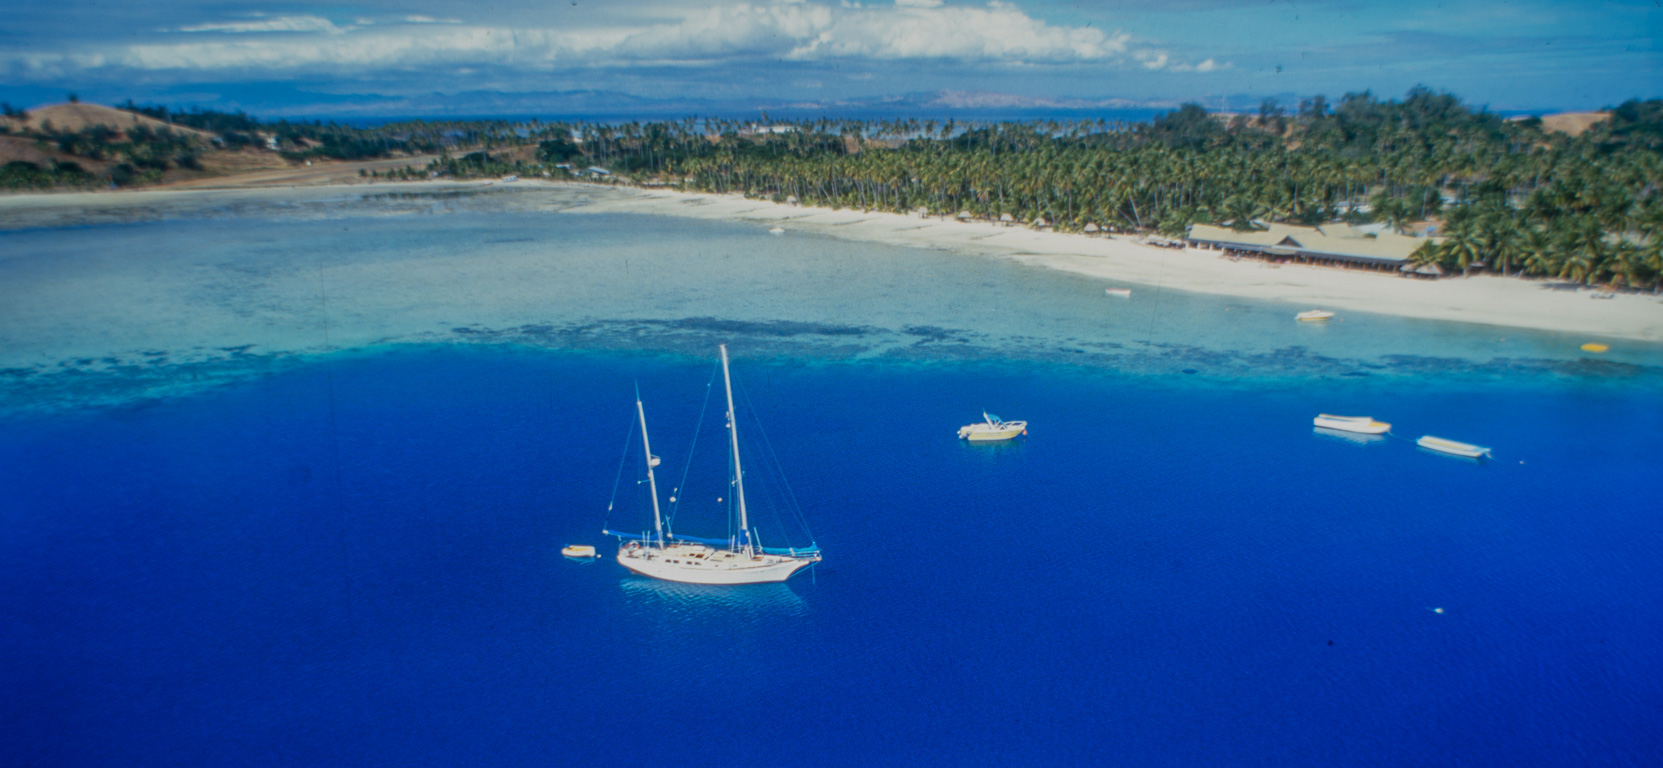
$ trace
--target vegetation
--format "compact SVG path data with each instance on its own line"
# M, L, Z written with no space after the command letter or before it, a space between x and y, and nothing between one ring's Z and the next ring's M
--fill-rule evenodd
M484 121L411 121L369 126L297 121L261 122L246 114L123 104L126 110L215 135L222 149L275 146L292 162L316 159L357 160L437 153L431 165L367 176L395 179L580 173L590 165L607 168L612 180L662 184L827 206L1014 219L1076 232L1089 228L1180 236L1195 222L1254 229L1270 222L1382 221L1405 231L1435 230L1442 239L1417 251L1415 260L1465 272L1488 271L1657 290L1663 282L1663 100L1625 102L1592 130L1574 137L1546 130L1538 118L1513 121L1464 105L1452 95L1417 87L1400 100L1381 100L1367 92L1307 99L1291 114L1268 99L1253 115L1219 116L1191 103L1145 124L1107 121L959 123L952 120L747 122L715 119L609 124ZM72 133L42 125L31 134L43 146L100 164L101 175L61 162L49 168L5 166L0 187L150 183L170 169L191 168L209 147L182 131L92 128ZM22 111L3 106L22 125Z
M1490 271L1657 290L1663 278L1663 204L1658 194L1663 172L1663 101L1632 101L1615 108L1611 120L1578 137L1543 131L1539 121L1511 121L1462 105L1455 97L1417 87L1401 101L1382 101L1367 93L1347 94L1331 107L1323 98L1308 99L1293 116L1268 103L1255 116L1221 120L1190 104L1146 124L1032 122L961 126L930 121L797 123L784 133L745 133L740 125L718 121L580 127L584 160L642 179L668 177L692 188L830 206L895 211L966 212L980 219L1011 218L1077 232L1088 227L1181 236L1192 223L1209 222L1249 229L1270 222L1384 221L1406 230L1417 221L1447 238L1420 250L1415 259L1463 272ZM464 166L435 164L434 170L461 175Z

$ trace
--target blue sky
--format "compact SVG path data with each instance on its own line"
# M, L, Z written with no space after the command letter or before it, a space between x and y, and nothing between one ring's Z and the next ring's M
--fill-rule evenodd
M22 106L60 100L71 89L90 101L135 100L244 107L265 114L328 112L354 103L479 105L478 113L536 104L548 92L602 90L640 97L740 104L748 101L818 103L935 91L990 92L1032 99L1157 99L1245 107L1254 96L1327 94L1365 90L1396 97L1418 82L1497 109L1587 109L1663 93L1663 7L1658 0L1521 1L1517 2L1310 0L1129 0L1122 2L903 0L634 0L425 0L320 3L223 0L13 0L0 23L0 98Z

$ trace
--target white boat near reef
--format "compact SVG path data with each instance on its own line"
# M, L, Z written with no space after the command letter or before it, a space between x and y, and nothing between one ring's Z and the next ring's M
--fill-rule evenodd
M812 544L806 549L763 547L751 526L746 503L744 481L726 345L719 346L727 401L726 423L731 445L728 482L733 491L729 511L733 534L725 540L680 536L667 529L659 503L653 468L660 462L651 452L642 401L637 391L637 413L642 433L642 447L645 457L646 480L652 503L654 529L652 533L635 534L611 530L602 531L623 541L616 556L617 562L636 574L669 581L699 584L726 585L782 582L798 571L821 560L821 552Z
M1312 431L1314 435L1327 439L1349 443L1355 445L1367 445L1384 442L1388 439L1386 435L1380 434L1369 434L1345 431L1321 427L1314 427Z
M1423 448L1443 453L1470 458L1477 458L1490 456L1491 448L1471 444L1428 435L1417 439L1417 445Z
M1130 288L1106 288L1105 291L1106 295L1118 297L1129 298L1132 292Z
M1301 322L1320 321L1331 319L1336 313L1326 310L1314 309L1295 314L1297 320Z
M1312 420L1315 426L1331 429L1364 434L1381 434L1390 430L1392 424L1375 420L1368 416L1357 417L1326 414L1320 414Z
M958 431L958 437L973 442L991 442L1009 440L1026 433L1027 421L1005 421L994 415L984 412L984 422L963 426Z

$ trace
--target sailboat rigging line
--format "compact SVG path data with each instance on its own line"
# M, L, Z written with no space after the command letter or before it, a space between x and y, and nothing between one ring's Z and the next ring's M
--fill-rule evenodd
M627 432L623 450L612 492L607 509L607 513L603 530L610 527L610 514L614 508L617 492L621 482L624 466L627 462L631 447L636 421L632 418Z
M679 508L679 504L684 494L687 479L699 437L713 390L713 385L716 374L720 369L719 364L714 367L710 378L707 382L706 396L697 420L695 422L695 431L689 446L683 472L673 489L674 497L670 503L668 513L665 519L666 530L673 530L673 521Z
M778 458L777 453L767 435L761 419L752 419L765 451L766 459L764 466L783 489L786 504L809 539L811 549L815 540L812 531L808 525L800 504ZM742 382L737 382L741 397L744 401L747 408L752 414L756 414L757 410Z

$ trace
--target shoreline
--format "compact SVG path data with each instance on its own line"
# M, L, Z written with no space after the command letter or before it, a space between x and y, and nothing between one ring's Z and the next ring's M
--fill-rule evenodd
M1604 300L1592 300L1593 290L1576 284L1487 275L1421 280L1376 272L1297 264L1275 264L1252 258L1232 260L1215 251L1154 247L1115 236L1049 232L982 221L792 205L725 194L630 188L634 199L594 203L571 212L631 212L776 225L790 233L795 230L842 239L990 255L1108 281L1105 287L1125 287L1126 282L1148 290L1174 290L1287 303L1290 323L1296 311L1319 308L1663 343L1663 297L1623 293Z
M1623 292L1604 300L1592 300L1593 290L1576 284L1487 275L1420 280L1368 271L1297 264L1274 264L1251 258L1232 260L1215 251L1153 247L1115 236L1049 232L982 221L794 205L725 194L525 179L513 183L518 187L582 187L608 191L610 198L567 209L567 213L635 213L769 225L785 229L783 236L804 232L845 240L991 256L1103 280L1106 287L1133 287L1135 292L1164 289L1278 302L1288 305L1290 323L1295 312L1317 308L1650 342L1663 342L1663 298ZM0 214L8 208L31 208L30 200L49 204L118 199L129 205L142 205L146 200L219 191L335 187L465 188L483 186L494 181L439 181L363 182L340 167L326 166L286 172L280 181L267 172L134 190L0 196Z

